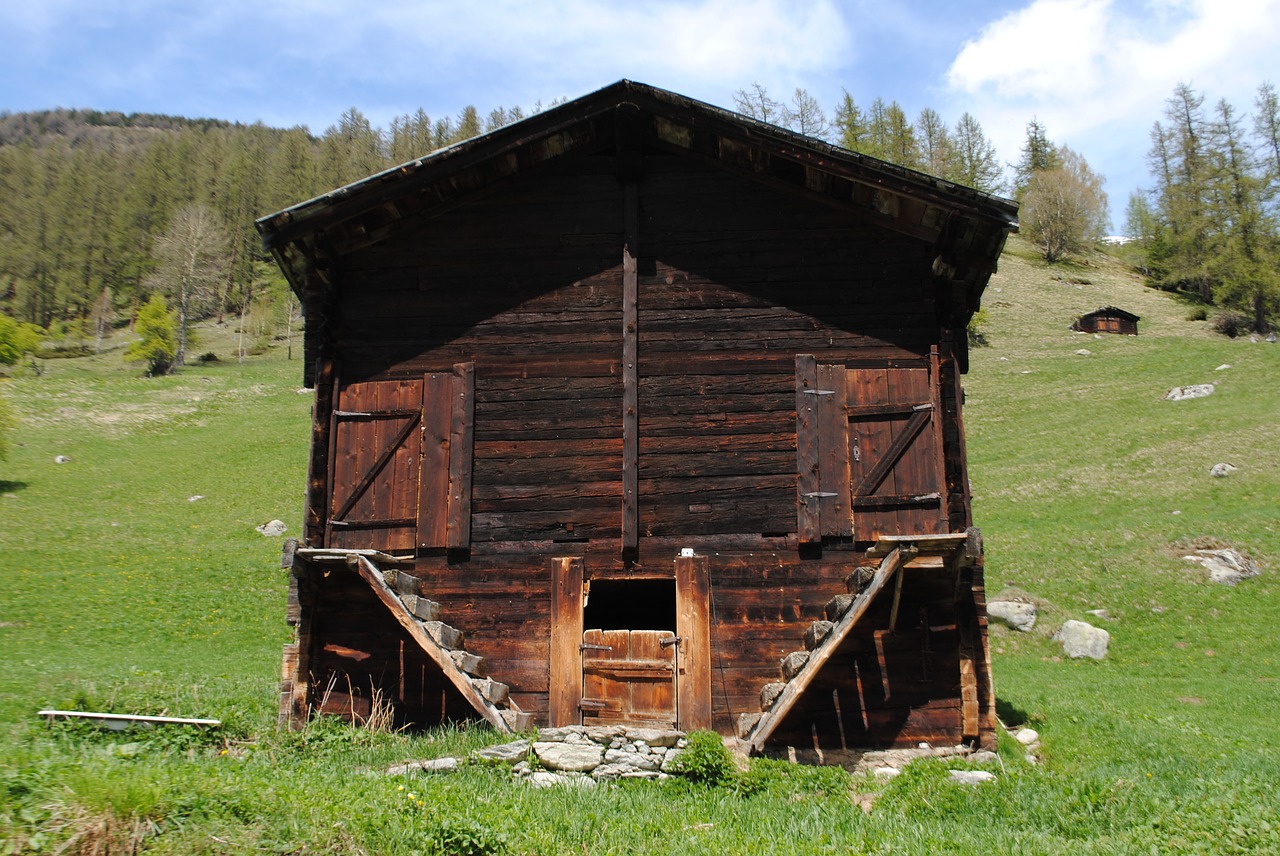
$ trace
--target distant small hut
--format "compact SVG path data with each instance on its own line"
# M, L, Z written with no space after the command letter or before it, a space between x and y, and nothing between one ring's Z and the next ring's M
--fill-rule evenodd
M1112 333L1126 335L1137 335L1139 316L1113 306L1106 306L1081 316L1072 324L1071 329L1079 332L1092 333Z

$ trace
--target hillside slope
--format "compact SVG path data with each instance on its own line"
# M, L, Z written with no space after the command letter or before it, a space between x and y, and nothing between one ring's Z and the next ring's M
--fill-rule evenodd
M513 852L760 853L761 841L786 841L793 852L1280 853L1280 744L1275 731L1280 662L1280 513L1280 346L1218 337L1173 297L1152 291L1107 257L1049 269L1015 238L985 296L989 346L972 351L965 413L976 522L986 536L988 593L1016 593L1040 604L1040 622L1030 635L991 629L1000 717L1041 731L1044 755L1035 767L1005 738L996 783L969 789L950 783L940 765L918 764L890 783L758 762L742 791L645 786L548 793L510 787L505 772L479 768L398 785L367 771L416 757L433 757L492 739L486 732L374 736L322 723L295 737L273 730L287 580L276 562L280 540L263 538L252 527L278 516L295 532L304 481L309 397L299 393L300 365L278 348L262 357L192 367L173 377L146 380L120 361L121 341L102 357L48 361L42 378L21 373L0 385L22 419L11 458L0 469L0 851L139 834L155 852L420 852L428 835L503 830ZM37 725L36 709L68 706L223 718L228 727L218 736L109 735ZM1263 565L1263 575L1232 588L1212 584L1181 554L1205 543L1235 545ZM1068 618L1089 620L1112 633L1106 660L1066 660L1050 635ZM1108 303L1142 315L1138 337L1081 335L1067 330L1074 317ZM1163 401L1172 386L1215 382L1208 399ZM200 351L233 352L229 330L208 329ZM1240 468L1226 479L1209 477L1210 466L1226 461Z

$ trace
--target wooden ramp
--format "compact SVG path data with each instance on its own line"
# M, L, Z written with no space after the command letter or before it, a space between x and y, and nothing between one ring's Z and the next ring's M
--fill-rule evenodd
M449 682L477 713L499 731L509 733L524 731L532 726L533 715L520 709L510 696L507 685L484 676L483 659L467 652L462 646L463 633L441 621L439 604L407 591L408 586L393 587L388 581L410 580L416 585L416 579L393 569L379 567L375 561L385 564L399 562L396 557L370 550L345 550L299 549L298 556L314 562L340 562L356 571L399 625L405 630Z

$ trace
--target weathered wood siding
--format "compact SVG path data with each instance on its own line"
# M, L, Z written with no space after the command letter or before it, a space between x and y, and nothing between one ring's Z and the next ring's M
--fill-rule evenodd
M953 359L937 352L939 307L928 247L716 168L671 156L647 158L634 195L637 253L637 546L628 563L619 561L624 515L624 235L628 198L610 157L578 157L541 167L344 260L335 352L338 396L329 427L328 546L421 551L413 571L496 677L511 685L513 699L545 723L551 695L553 561L581 555L586 579L666 572L680 546L695 545L710 567L712 722L727 733L738 714L758 710L761 686L778 678L778 659L799 647L805 631L879 534L935 533L968 523ZM903 598L903 631L886 643L867 634L847 668L861 675L862 694L835 707L831 688L805 702L825 746L865 745L870 734L929 740L959 722L959 668L953 653L929 665L929 651L955 648L951 589L914 577ZM800 532L806 514L798 446L799 354L813 366L814 384L840 390L813 424L825 451L813 465L836 473L843 492L822 490L814 538ZM330 614L324 632L380 662L400 662L400 640L372 601L343 589L317 608ZM457 467L458 396L470 396L468 505L456 509ZM315 668L346 669L354 684L387 682L331 652L314 659ZM469 538L456 543L440 536L443 525L466 515ZM442 689L417 687L423 699Z

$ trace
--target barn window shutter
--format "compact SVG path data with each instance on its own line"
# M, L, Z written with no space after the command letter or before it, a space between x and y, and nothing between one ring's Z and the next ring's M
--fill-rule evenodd
M797 489L798 535L801 543L818 543L824 537L851 537L853 532L850 504L850 466L845 367L841 365L818 365L813 355L801 354L796 357L797 462L798 470Z
M424 374L422 427L423 432L418 519L418 547L464 549L470 546L472 473L474 441L474 363L459 363L449 372Z

